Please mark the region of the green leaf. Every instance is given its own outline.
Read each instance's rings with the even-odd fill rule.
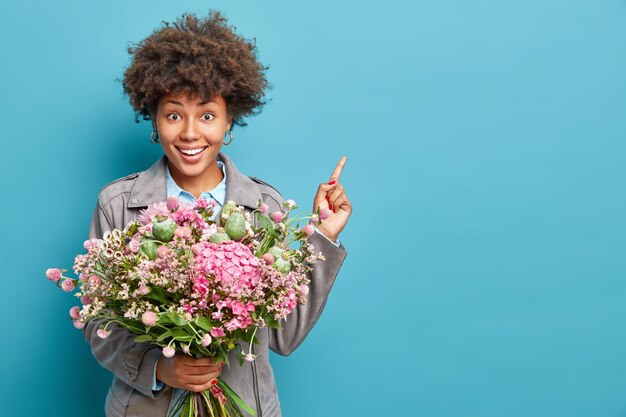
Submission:
[[[212,326],[211,322],[208,318],[204,317],[199,317],[196,322],[199,327],[204,330],[208,332],[210,331],[213,326]]]
[[[236,352],[236,356],[239,364],[241,366],[243,366],[244,360],[244,356],[242,346],[241,348],[240,344],[237,344],[235,348]]]
[[[265,317],[264,317],[266,325],[271,328],[282,330],[282,326],[280,324],[273,316],[269,315]]]
[[[259,212],[257,212],[257,219],[262,227],[269,231],[272,230],[272,226],[271,222],[266,216]]]
[[[179,313],[171,312],[168,312],[164,313],[160,313],[159,316],[159,323],[164,324],[173,324],[177,326],[183,326],[187,324],[187,322]]]
[[[160,335],[156,340],[158,341],[156,342],[161,342],[168,338],[169,337],[171,337],[171,330],[168,330]]]
[[[158,337],[157,340],[158,342],[162,342],[169,337],[171,337],[175,340],[183,342],[189,342],[194,338],[182,329],[178,328],[174,328],[167,331]]]
[[[218,379],[218,385],[220,386],[227,396],[231,397],[237,404],[240,407],[245,411],[250,414],[256,417],[256,412],[239,397],[222,379]]]
[[[140,343],[153,341],[154,337],[152,335],[146,334],[147,335],[142,335],[138,336],[135,338],[135,342]]]
[[[223,352],[222,358],[225,364],[230,368],[230,364],[229,360],[228,349],[222,345],[221,348]]]
[[[158,305],[168,304],[167,303],[167,293],[164,288],[159,287],[155,287],[151,286],[150,288],[150,292],[143,297],[147,299],[153,301]]]

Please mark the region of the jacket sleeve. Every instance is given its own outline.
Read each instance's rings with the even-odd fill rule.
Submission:
[[[310,280],[306,304],[297,306],[288,317],[280,322],[282,330],[269,328],[269,347],[278,354],[286,356],[292,353],[303,341],[318,320],[324,308],[330,291],[340,268],[347,254],[345,247],[340,242],[338,247],[332,243],[316,229],[313,234],[306,239],[314,246],[316,252],[321,251],[327,260],[315,262],[312,266],[312,270],[307,273]],[[282,201],[280,207],[282,211]]]
[[[158,398],[164,391],[152,391],[155,365],[161,354],[161,350],[157,347],[148,343],[136,343],[134,334],[116,323],[109,325],[107,329],[111,331],[110,335],[105,339],[99,338],[96,333],[101,324],[105,324],[107,319],[92,319],[86,323],[82,331],[84,337],[91,347],[92,354],[100,365],[112,372],[115,376],[143,394],[151,398]],[[109,231],[115,228],[110,221],[111,215],[107,214],[98,200],[92,219],[89,232],[89,238],[102,238],[105,231]],[[123,228],[117,225],[118,230]]]

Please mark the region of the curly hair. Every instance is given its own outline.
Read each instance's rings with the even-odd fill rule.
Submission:
[[[211,10],[205,19],[200,19],[193,14],[185,13],[170,26],[169,22],[163,21],[164,26],[158,29],[137,44],[128,47],[128,52],[132,57],[132,62],[125,71],[122,82],[124,91],[136,113],[135,119],[138,123],[140,115],[145,120],[153,120],[160,98],[166,94],[186,94],[193,97],[199,96],[204,100],[210,100],[216,96],[221,96],[225,99],[229,116],[233,116],[233,123],[245,127],[244,117],[260,113],[266,88],[271,88],[265,77],[265,71],[270,67],[263,66],[256,58],[256,38],[251,42],[235,33],[236,28],[227,26],[227,19],[221,15],[219,11]]]

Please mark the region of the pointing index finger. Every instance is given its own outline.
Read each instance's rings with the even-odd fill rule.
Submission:
[[[334,180],[338,180],[341,174],[347,158],[346,156],[343,156],[336,166],[330,178],[330,181]]]

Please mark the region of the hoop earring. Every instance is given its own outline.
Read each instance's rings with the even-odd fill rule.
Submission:
[[[224,141],[223,145],[227,146],[231,144],[233,139],[233,137],[230,131],[226,131],[226,134],[227,132],[229,136],[229,140],[228,142]]]
[[[158,144],[160,141],[158,134],[158,132],[156,129],[152,129],[154,130],[151,133],[151,142],[155,144]]]

